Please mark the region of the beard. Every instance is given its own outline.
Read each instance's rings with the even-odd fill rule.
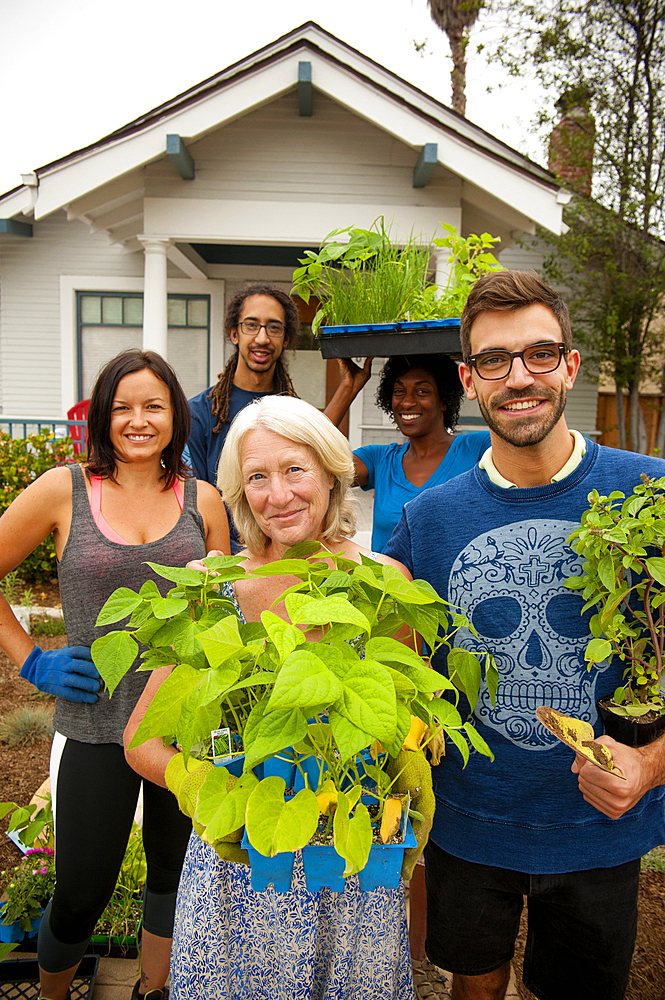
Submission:
[[[478,401],[481,412],[490,430],[507,443],[519,448],[540,444],[548,435],[556,425],[564,412],[566,400],[566,389],[562,386],[560,391],[544,388],[539,390],[538,395],[553,404],[551,411],[534,418],[529,418],[529,411],[524,411],[524,418],[520,421],[513,418],[503,424],[496,415],[497,409],[506,403],[523,399],[524,395],[518,392],[506,392],[492,402],[492,411],[478,396]]]

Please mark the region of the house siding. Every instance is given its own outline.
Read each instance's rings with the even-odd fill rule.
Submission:
[[[418,155],[416,151],[320,93],[314,93],[314,115],[300,118],[295,90],[188,145],[196,166],[196,179],[183,183],[168,160],[163,159],[147,166],[145,172],[145,196],[153,198],[188,198],[265,201],[308,201],[330,203],[390,204],[460,207],[461,179],[438,165],[425,188],[412,188],[412,174]],[[340,219],[340,226],[353,225],[354,219]]]

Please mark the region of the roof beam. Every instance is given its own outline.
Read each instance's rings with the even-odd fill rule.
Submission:
[[[413,180],[412,184],[413,188],[421,188],[426,186],[437,163],[438,151],[438,147],[437,143],[426,143],[423,147],[416,165],[413,171]]]
[[[33,225],[18,221],[14,219],[6,218],[0,220],[0,234],[4,234],[25,237],[33,237]]]
[[[298,89],[299,111],[300,117],[308,117],[312,116],[313,108],[312,83],[312,71],[311,62],[307,61],[300,61],[298,64]]]
[[[166,139],[166,151],[167,155],[183,180],[193,180],[195,177],[195,163],[191,155],[187,149],[180,135],[176,134],[167,134]]]

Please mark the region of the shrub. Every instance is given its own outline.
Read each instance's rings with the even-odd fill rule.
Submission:
[[[5,432],[0,432],[0,468],[2,472],[2,483],[0,487],[0,515],[4,512],[18,495],[32,482],[48,469],[75,459],[70,438],[55,439],[51,432],[44,429],[43,433],[30,435],[26,438],[13,438]],[[29,582],[47,580],[56,576],[56,558],[53,540],[49,535],[21,565],[20,571],[22,579]]]
[[[0,721],[0,741],[5,743],[12,747],[27,747],[43,740],[50,739],[53,735],[53,710],[44,706],[21,706],[4,716]]]
[[[40,636],[53,637],[66,634],[65,625],[63,619],[44,618],[40,617],[36,618],[31,619],[31,626],[30,631],[32,636]]]

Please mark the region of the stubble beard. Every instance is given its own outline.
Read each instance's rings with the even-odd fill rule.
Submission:
[[[490,430],[507,443],[518,448],[527,447],[539,444],[545,439],[557,424],[564,412],[566,401],[566,391],[563,386],[558,394],[555,390],[543,389],[539,390],[539,396],[552,402],[553,408],[549,416],[545,415],[529,422],[528,417],[528,411],[525,411],[525,421],[520,424],[511,420],[507,426],[498,421],[494,415],[496,409],[508,402],[523,399],[523,395],[516,393],[506,393],[494,402],[492,410],[478,397],[478,401],[481,412]]]

